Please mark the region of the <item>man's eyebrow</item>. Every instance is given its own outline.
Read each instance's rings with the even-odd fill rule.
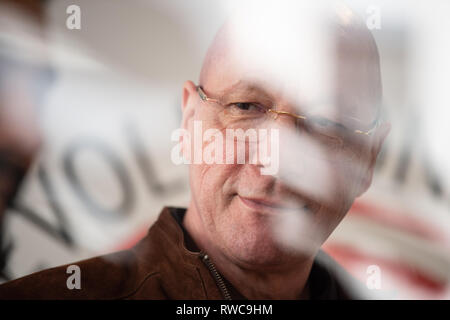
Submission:
[[[222,91],[223,96],[232,97],[232,95],[243,94],[259,94],[257,95],[264,99],[270,100],[274,97],[266,91],[263,87],[256,83],[242,80],[239,80],[239,81]]]

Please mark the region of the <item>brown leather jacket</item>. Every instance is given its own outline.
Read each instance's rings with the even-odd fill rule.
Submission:
[[[0,286],[0,299],[245,299],[217,271],[214,265],[204,253],[186,249],[195,246],[181,224],[186,209],[165,207],[161,213],[157,221],[153,224],[148,233],[137,245],[130,249],[41,271],[6,283]],[[314,262],[308,282],[311,299],[345,299],[352,298],[333,274],[329,267],[325,267]],[[74,264],[80,267],[81,273],[81,288],[69,290],[66,283],[68,278],[67,267]],[[319,254],[331,259],[320,250]],[[334,262],[336,269],[340,267]]]

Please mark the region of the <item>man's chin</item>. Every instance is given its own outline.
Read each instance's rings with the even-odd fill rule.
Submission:
[[[278,213],[274,214],[266,214],[250,208],[240,207],[241,203],[235,197],[235,201],[226,216],[226,220],[217,220],[215,225],[224,227],[216,229],[216,236],[219,235],[218,242],[222,243],[222,251],[237,264],[243,266],[254,267],[259,266],[263,267],[278,266],[295,261],[300,261],[310,256],[307,252],[303,253],[293,249],[283,243],[282,239],[276,231]]]
[[[227,253],[234,262],[244,268],[273,268],[282,267],[283,265],[290,264],[294,261],[299,261],[303,260],[307,257],[298,252],[295,252],[284,247],[274,239],[269,240],[265,237],[264,241],[256,242],[241,242],[240,244],[227,249]]]

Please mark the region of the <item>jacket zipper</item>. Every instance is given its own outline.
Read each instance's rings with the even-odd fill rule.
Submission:
[[[200,257],[205,265],[206,265],[213,277],[225,300],[232,300],[228,289],[221,275],[220,275],[212,261],[210,260],[208,255],[204,253],[200,253]]]

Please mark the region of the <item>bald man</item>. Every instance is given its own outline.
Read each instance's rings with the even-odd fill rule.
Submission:
[[[348,8],[341,6],[310,8],[301,1],[262,5],[259,1],[256,7],[242,8],[221,28],[209,49],[202,68],[198,85],[188,80],[184,85],[182,100],[183,114],[179,144],[183,158],[190,166],[191,200],[187,209],[166,206],[146,236],[133,249],[74,263],[81,269],[79,284],[66,273],[68,265],[42,271],[0,286],[0,298],[115,299],[343,299],[359,298],[355,283],[320,247],[346,214],[355,198],[364,193],[370,185],[377,155],[390,127],[380,120],[381,84],[378,51],[370,33]],[[200,128],[203,134],[197,135],[195,131]]]

